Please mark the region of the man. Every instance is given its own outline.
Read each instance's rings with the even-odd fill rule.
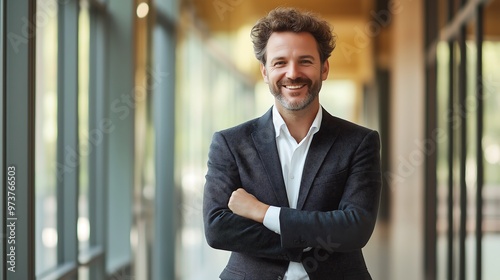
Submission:
[[[262,117],[214,134],[210,149],[204,194],[203,211],[206,238],[209,245],[215,248],[232,251],[228,264],[220,276],[221,279],[291,280],[304,279],[370,279],[361,250],[370,238],[376,219],[381,185],[379,133],[332,116],[320,106],[318,95],[323,81],[327,78],[329,70],[328,58],[335,47],[335,38],[328,23],[311,14],[288,8],[277,8],[256,23],[251,34],[256,56],[261,63],[261,73],[275,99],[275,105]]]

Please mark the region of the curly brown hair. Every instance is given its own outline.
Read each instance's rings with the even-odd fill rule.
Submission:
[[[311,34],[317,42],[321,63],[324,63],[330,56],[336,45],[336,38],[332,31],[329,23],[310,12],[304,12],[294,8],[289,8],[279,7],[269,12],[268,15],[260,19],[253,27],[250,34],[252,41],[255,55],[258,60],[265,65],[266,61],[266,48],[268,40],[273,32],[282,32],[289,31],[297,33],[302,32],[307,32]]]

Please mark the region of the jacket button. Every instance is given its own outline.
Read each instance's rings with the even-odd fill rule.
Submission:
[[[283,279],[282,276],[278,276],[277,279],[278,280],[282,280]]]

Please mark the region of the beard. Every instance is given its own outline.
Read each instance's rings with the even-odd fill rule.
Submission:
[[[310,79],[306,78],[302,78],[292,79],[288,79],[288,78],[281,80],[276,84],[269,84],[269,89],[272,94],[285,109],[293,111],[298,111],[303,109],[310,105],[319,94],[322,84],[321,80],[314,82]],[[296,101],[289,100],[282,92],[284,85],[304,85],[308,87],[308,90],[305,97],[303,99]]]

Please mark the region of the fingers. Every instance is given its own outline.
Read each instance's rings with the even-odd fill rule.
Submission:
[[[246,190],[242,188],[238,188],[237,190],[233,191],[232,196],[235,195],[240,196],[249,195],[248,191],[247,193]]]
[[[242,188],[238,188],[237,190],[233,191],[228,203],[228,207],[233,213],[241,216],[247,218],[251,219],[257,222],[262,223],[266,212],[269,206],[261,202],[253,195],[248,192]]]
[[[244,198],[245,194],[249,194],[242,188],[238,188],[237,190],[233,191],[230,198],[229,197],[228,208],[234,212],[238,209],[236,207],[243,202],[244,202]]]

